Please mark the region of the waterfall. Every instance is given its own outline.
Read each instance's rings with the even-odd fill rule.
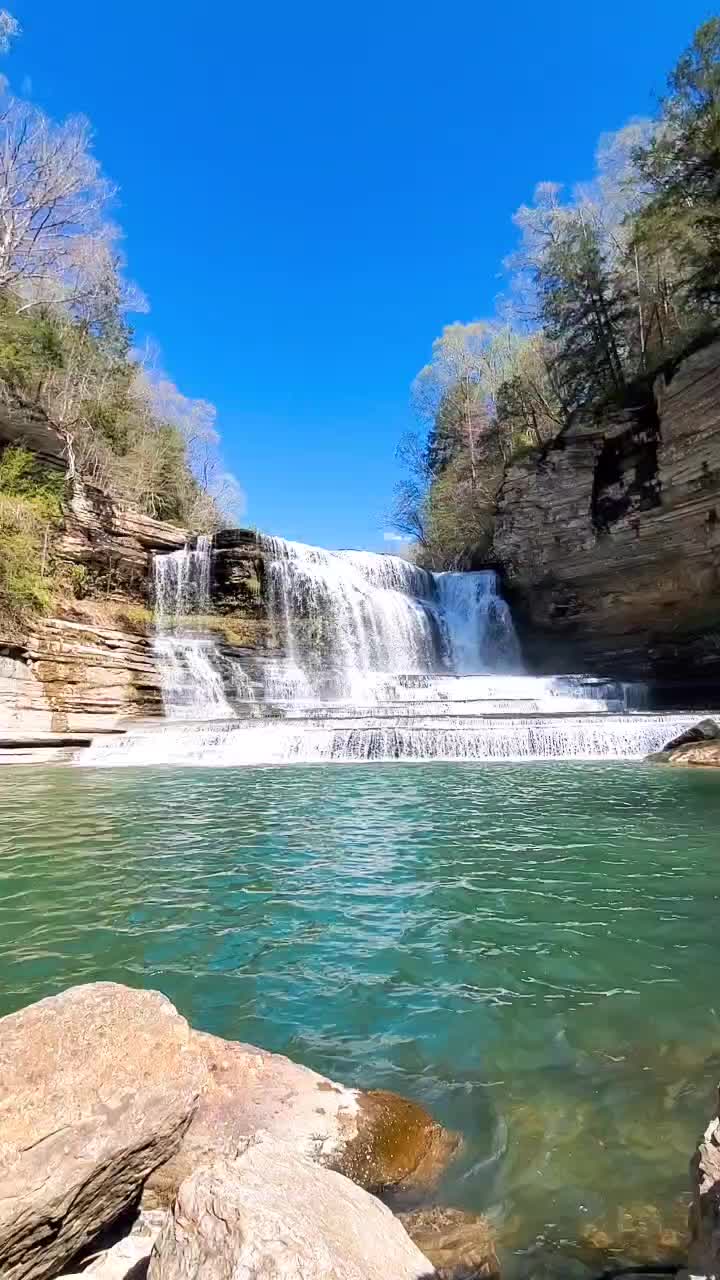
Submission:
[[[274,538],[263,538],[265,598],[274,645],[266,654],[256,655],[251,678],[218,649],[209,631],[200,632],[191,624],[210,612],[212,544],[206,537],[193,548],[155,558],[156,646],[167,718],[180,723],[138,727],[123,738],[93,745],[81,762],[96,765],[161,764],[243,766],[306,762],[433,761],[503,762],[562,759],[585,760],[639,759],[657,749],[698,720],[696,715],[657,715],[647,712],[645,687],[586,675],[531,676],[524,671],[511,613],[493,572],[431,574],[396,556],[354,551],[331,551]]]
[[[438,595],[448,634],[451,665],[457,674],[473,674],[485,671],[516,671],[521,669],[520,649],[509,606],[499,594],[496,574],[492,572],[458,573],[435,574]]]
[[[499,720],[476,721],[476,726],[459,728],[427,723],[390,726],[371,725],[342,728],[332,724],[301,724],[254,720],[170,726],[166,729],[141,728],[126,737],[98,743],[82,758],[82,763],[105,766],[177,764],[186,766],[231,767],[304,763],[355,763],[393,761],[469,761],[477,763],[519,763],[532,760],[639,760],[698,721],[696,715],[576,717],[567,719],[506,717]]]
[[[155,617],[155,630],[153,645],[159,670],[164,711],[169,719],[201,720],[234,717],[235,713],[226,696],[217,646],[211,635],[192,628],[189,620],[194,616],[201,618],[210,612],[212,538],[199,535],[195,546],[164,555],[155,555],[153,562]]]
[[[268,556],[268,600],[274,634],[296,679],[298,692],[304,698],[346,698],[358,703],[376,701],[386,676],[452,672],[456,674],[520,670],[520,652],[509,609],[498,593],[495,573],[431,574],[396,556],[350,551],[333,552],[275,538],[263,540]]]

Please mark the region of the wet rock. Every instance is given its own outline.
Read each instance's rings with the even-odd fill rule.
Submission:
[[[433,1121],[421,1107],[394,1094],[379,1092],[361,1093],[338,1084],[282,1056],[195,1031],[191,1033],[195,1047],[203,1054],[208,1070],[208,1084],[178,1152],[149,1179],[142,1200],[147,1207],[170,1207],[181,1183],[198,1167],[218,1157],[235,1158],[245,1138],[260,1132],[290,1145],[294,1150],[339,1171],[370,1191],[407,1184],[430,1186],[457,1147],[459,1140]]]
[[[162,994],[105,983],[76,987],[0,1020],[0,1274],[4,1280],[39,1280],[52,1276],[133,1205],[148,1174],[176,1151],[206,1082],[207,1066],[192,1044],[189,1026]]]
[[[353,1123],[355,1133],[347,1138],[340,1154],[330,1159],[330,1165],[364,1187],[375,1192],[398,1188],[432,1189],[451,1160],[457,1154],[460,1144],[458,1135],[442,1128],[420,1105],[391,1092],[378,1090],[357,1094],[357,1109]]]
[[[435,1206],[429,1208],[398,1214],[399,1218],[408,1234],[434,1266],[439,1280],[483,1280],[487,1277],[499,1277],[500,1269],[496,1248],[495,1231],[487,1218],[454,1208]]]
[[[720,1275],[720,1115],[715,1115],[705,1131],[691,1165],[691,1179],[693,1199],[690,1215],[690,1231],[689,1270],[692,1276],[716,1277]]]
[[[249,1144],[234,1162],[222,1161],[198,1171],[182,1184],[174,1209],[152,1252],[147,1280],[224,1280],[244,1276],[259,1280],[395,1280],[428,1280],[434,1269],[387,1208],[343,1176],[322,1168],[283,1143],[266,1140]]]

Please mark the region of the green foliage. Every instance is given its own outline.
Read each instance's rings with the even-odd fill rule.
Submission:
[[[51,535],[61,518],[65,478],[63,473],[40,463],[34,455],[24,448],[13,446],[5,449],[0,455],[0,619],[0,631],[4,621],[11,629],[29,614],[45,611],[51,603],[55,584],[55,568],[52,561]]]
[[[86,565],[78,563],[73,563],[68,566],[67,573],[67,577],[70,588],[75,599],[81,600],[86,596],[90,577],[88,569]]]
[[[59,326],[46,313],[33,309],[20,312],[16,301],[11,295],[0,293],[0,380],[12,391],[26,394],[34,398],[40,393],[43,381],[48,370],[62,368],[64,356]]]
[[[720,18],[715,17],[701,26],[669,77],[669,93],[664,100],[659,127],[647,146],[638,150],[636,159],[640,176],[648,186],[650,197],[638,220],[638,236],[647,244],[672,250],[679,268],[679,285],[691,307],[696,307],[706,319],[716,320],[720,303]]]
[[[141,635],[147,634],[153,624],[154,616],[152,610],[144,604],[126,604],[118,615],[118,620],[122,622],[132,631]]]
[[[48,522],[58,522],[62,517],[62,506],[66,484],[64,472],[43,464],[34,454],[21,446],[9,446],[0,455],[0,494],[23,499],[38,517]]]
[[[599,228],[581,215],[567,220],[546,254],[537,272],[537,284],[541,301],[541,315],[545,333],[555,352],[553,364],[567,403],[574,409],[580,409],[592,402],[621,391],[626,384],[626,371],[623,356],[631,304],[621,274],[612,272],[603,249]]]

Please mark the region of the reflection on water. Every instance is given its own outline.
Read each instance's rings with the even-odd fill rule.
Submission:
[[[542,765],[489,768],[439,764],[267,770],[6,770],[0,779],[0,1013],[76,982],[102,978],[161,988],[198,1027],[284,1052],[346,1082],[389,1087],[419,1099],[467,1138],[466,1148],[442,1192],[450,1204],[495,1214],[508,1249],[525,1250],[538,1240],[595,1261],[615,1248],[638,1260],[674,1256],[684,1225],[688,1158],[709,1112],[720,1067],[720,1033],[716,988],[718,871],[715,834],[720,816],[720,783],[712,777],[617,765]]]

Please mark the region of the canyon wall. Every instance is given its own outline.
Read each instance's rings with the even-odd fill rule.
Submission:
[[[657,682],[670,700],[713,685],[720,673],[720,343],[693,354],[669,377],[656,379],[654,407],[620,414],[601,425],[576,427],[539,455],[530,455],[510,466],[500,496],[494,549],[531,665],[540,672],[583,670]]]

